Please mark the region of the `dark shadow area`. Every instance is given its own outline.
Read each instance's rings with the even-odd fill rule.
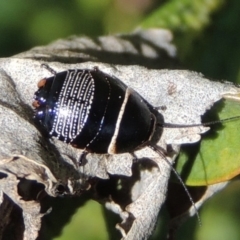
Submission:
[[[55,198],[48,196],[46,196],[41,202],[41,206],[42,212],[49,212],[42,219],[42,223],[40,231],[37,240],[50,240],[54,238],[55,237],[60,236],[64,226],[69,222],[74,214],[78,208],[82,207],[89,199],[89,194],[85,194],[81,196],[67,197],[62,198],[60,197]]]
[[[39,183],[38,182],[34,180],[30,180],[22,178],[23,179],[18,179],[19,181],[17,188],[18,188],[18,193],[21,197],[22,199],[26,201],[37,200],[40,193],[40,192],[44,191],[45,186],[43,184]]]
[[[192,205],[187,194],[186,193],[184,189],[181,185],[177,183],[169,182],[168,194],[167,195],[166,205],[171,218],[173,218],[182,214],[188,210]],[[190,187],[188,186],[187,188],[189,192],[192,197],[194,202],[196,202],[201,199],[201,198],[205,193],[207,189],[207,187],[206,186],[198,187]]]
[[[19,206],[14,203],[11,199],[4,194],[3,195],[3,199],[1,205],[0,212],[0,216],[4,217],[0,220],[0,239],[5,240],[22,240],[24,235],[25,228],[23,219],[22,210]]]
[[[0,179],[7,178],[8,175],[6,173],[0,172]]]
[[[170,224],[168,227],[169,228],[168,237],[169,240],[177,239],[175,236],[179,234],[178,229],[179,229],[183,228],[181,227],[184,222],[189,222],[191,226],[191,228],[185,229],[185,236],[188,236],[188,239],[194,239],[194,235],[196,231],[196,228],[199,223],[198,219],[195,214],[192,218],[189,217],[188,212],[192,204],[187,194],[183,187],[179,184],[170,182],[169,185],[166,203],[166,207],[170,216],[171,219]],[[187,189],[192,198],[195,203],[200,200],[205,193],[207,189],[207,187],[187,187]],[[182,219],[178,219],[179,216]],[[184,215],[185,213],[185,217],[183,217]]]

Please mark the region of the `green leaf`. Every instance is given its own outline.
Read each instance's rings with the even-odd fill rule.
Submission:
[[[155,27],[162,28],[167,28],[173,30],[188,32],[190,29],[195,30],[200,30],[207,24],[209,24],[211,14],[221,7],[225,1],[213,0],[194,0],[196,1],[188,0],[170,0],[172,1],[167,1],[167,3],[163,5],[156,10],[147,18],[142,22],[141,26],[145,28]]]
[[[61,236],[55,237],[54,240],[69,240],[67,239],[76,240],[82,239],[93,240],[101,240],[108,239],[108,234],[102,213],[102,207],[97,202],[93,201],[88,201],[86,205],[84,207],[80,207],[72,218],[70,222],[66,225],[65,226],[62,231]]]
[[[235,119],[218,124],[214,124],[208,132],[202,136],[202,142],[195,144],[183,146],[177,162],[176,169],[181,174],[187,185],[195,186],[208,185],[229,180],[239,174],[240,170],[240,158],[239,154],[240,146],[240,119]],[[220,101],[213,106],[206,115],[203,120],[203,122],[207,122],[220,119],[224,119],[240,115],[240,102],[231,100],[227,100],[223,101]]]

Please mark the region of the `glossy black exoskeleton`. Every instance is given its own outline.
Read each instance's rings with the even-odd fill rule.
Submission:
[[[148,144],[156,130],[156,117],[153,108],[135,91],[127,86],[118,79],[104,73],[97,68],[91,70],[87,69],[79,70],[81,69],[68,70],[63,72],[57,73],[52,77],[40,80],[38,84],[39,90],[35,92],[33,105],[36,109],[35,118],[47,131],[50,135],[77,148],[84,149],[86,152],[115,154],[119,153],[132,152],[145,146]]]

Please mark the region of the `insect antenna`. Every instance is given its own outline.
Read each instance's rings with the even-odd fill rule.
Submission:
[[[182,124],[166,123],[157,123],[158,126],[165,128],[187,128],[192,127],[209,126],[214,125],[219,123],[223,123],[226,122],[240,119],[240,116],[235,116],[231,117],[224,119],[212,121],[204,123],[194,124]]]
[[[177,171],[175,169],[170,162],[166,157],[166,154],[164,150],[160,147],[156,145],[149,145],[148,147],[150,148],[161,156],[164,160],[169,166],[179,181],[183,187],[194,209],[200,226],[202,225],[198,210],[195,204],[193,199],[188,190],[181,177]]]

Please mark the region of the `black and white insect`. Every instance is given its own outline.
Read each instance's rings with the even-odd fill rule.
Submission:
[[[82,69],[68,70],[63,72],[57,73],[50,69],[54,76],[49,78],[40,80],[38,84],[39,90],[35,92],[33,104],[35,108],[35,119],[46,129],[50,136],[56,137],[60,140],[70,144],[75,147],[89,152],[101,154],[114,154],[132,152],[149,144],[156,133],[161,134],[157,128],[158,117],[155,110],[135,91],[127,86],[119,80],[101,72],[97,67],[91,70],[87,69]]]
[[[38,91],[35,92],[34,99],[32,104],[35,109],[35,119],[42,125],[49,135],[70,144],[74,147],[81,149],[89,153],[108,154],[131,153],[146,146],[150,147],[154,150],[164,127],[183,127],[206,126],[214,124],[223,120],[208,123],[184,125],[164,123],[163,116],[158,112],[158,108],[153,107],[134,90],[125,85],[122,81],[101,71],[96,67],[93,69],[73,69],[57,73],[47,65],[43,64],[54,76],[40,80],[38,84]]]
[[[170,124],[164,123],[162,115],[134,90],[125,85],[122,81],[103,72],[97,68],[91,69],[72,69],[57,73],[47,65],[42,65],[51,72],[53,76],[39,81],[38,86],[39,89],[35,92],[34,99],[32,104],[35,109],[35,118],[40,124],[47,131],[49,135],[57,138],[62,141],[70,144],[74,147],[81,149],[88,153],[106,154],[133,153],[137,150],[147,146],[149,147],[165,158],[167,162],[171,165],[166,158],[166,152],[156,145],[160,138],[164,127],[182,127],[205,126],[213,124],[219,121],[202,124],[184,125]],[[174,172],[183,185],[183,183],[180,177],[172,167]],[[191,201],[194,205],[193,201],[189,193],[187,192]]]

